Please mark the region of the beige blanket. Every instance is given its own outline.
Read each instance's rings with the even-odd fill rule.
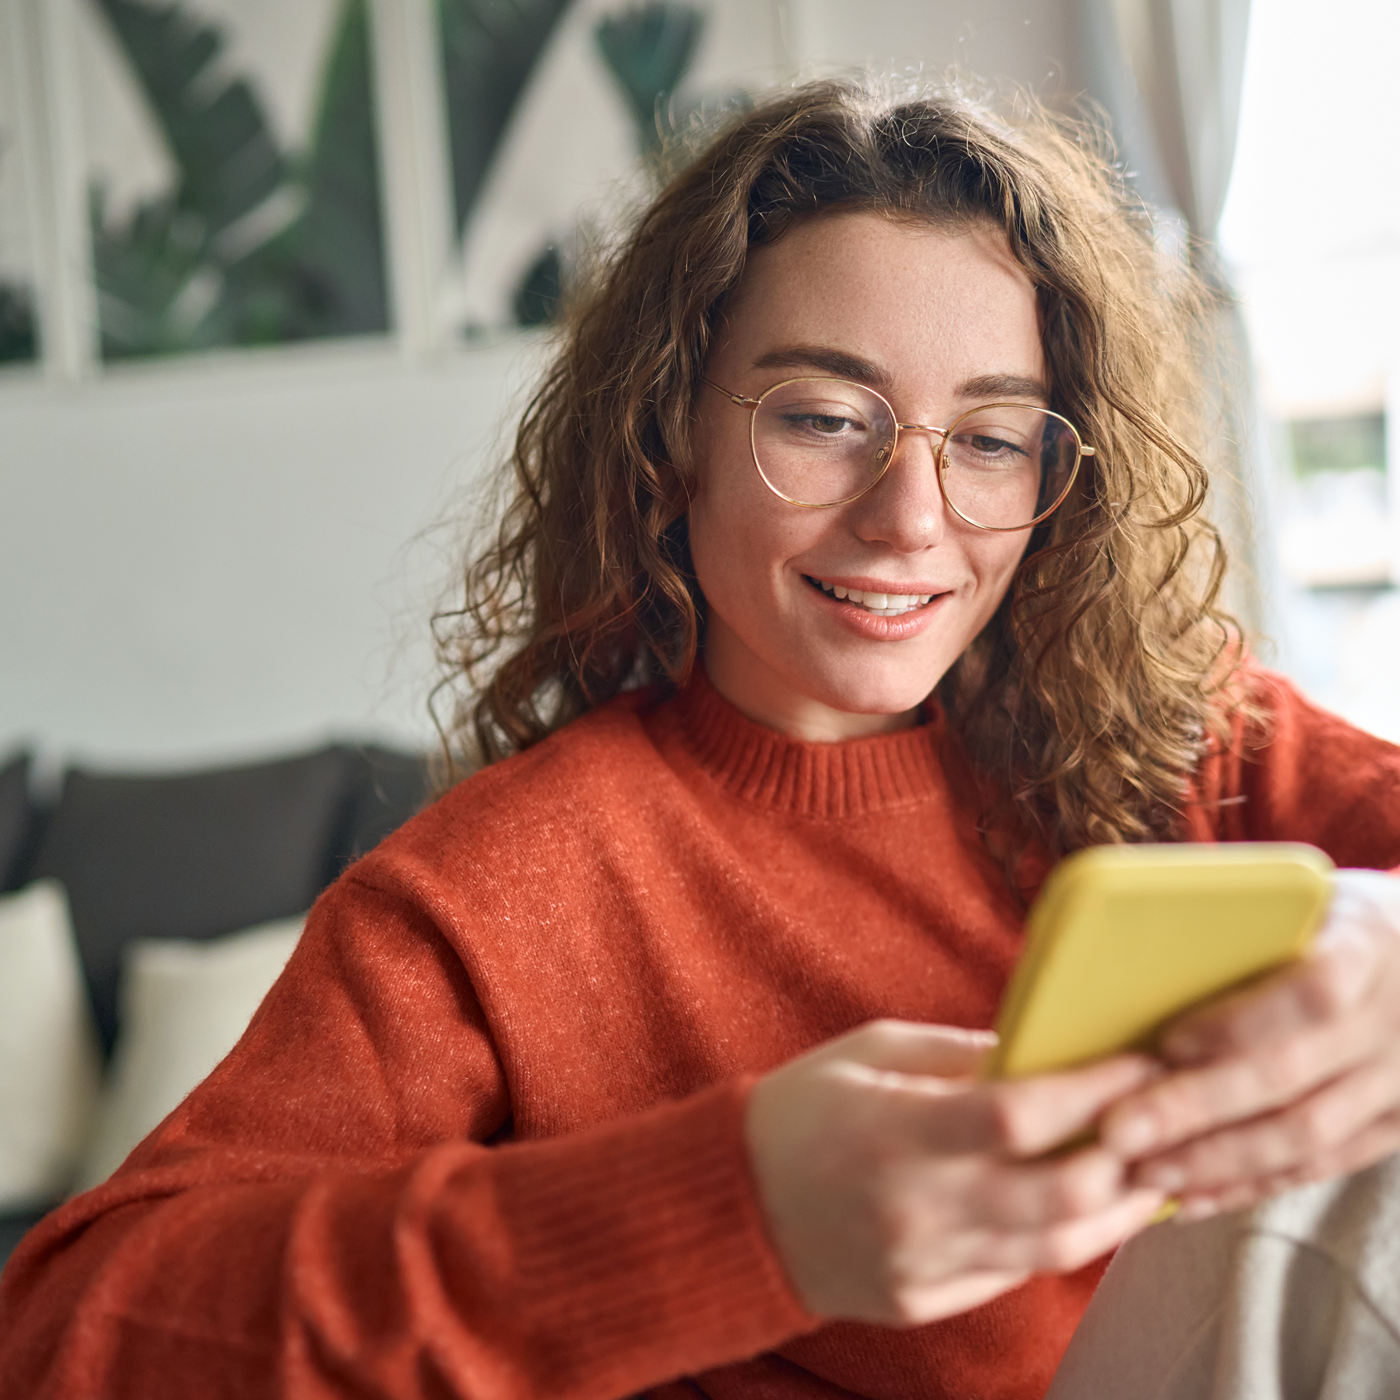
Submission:
[[[1195,1224],[1160,1224],[1128,1244],[1113,1261],[1063,1360],[1046,1400],[1379,1400],[1400,1398],[1400,1160],[1398,1155],[1354,1176],[1303,1188],[1249,1211]]]

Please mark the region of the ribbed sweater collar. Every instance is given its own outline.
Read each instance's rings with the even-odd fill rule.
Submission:
[[[667,704],[682,744],[701,768],[725,791],[751,804],[788,814],[816,817],[847,817],[913,803],[947,792],[947,782],[939,757],[943,733],[943,714],[931,701],[928,721],[908,730],[837,743],[818,743],[795,740],[750,720],[717,692],[698,666],[689,684]]]

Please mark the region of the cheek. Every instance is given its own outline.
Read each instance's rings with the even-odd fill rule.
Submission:
[[[760,532],[755,530],[752,513],[737,509],[734,498],[711,485],[698,493],[690,509],[688,523],[692,562],[701,591],[709,604],[727,615],[739,600],[757,594],[769,563]]]
[[[1009,536],[981,535],[970,545],[969,553],[974,570],[978,577],[979,589],[983,596],[983,613],[988,620],[1007,592],[1020,561],[1024,556],[1031,532],[1027,531]]]
[[[760,483],[761,496],[742,489],[729,494],[712,491],[698,493],[689,513],[689,533],[692,561],[701,590],[712,605],[746,611],[756,607],[768,615],[775,605],[782,606],[787,592],[801,572],[797,562],[821,540],[821,524],[773,497]]]
[[[741,442],[718,444],[697,463],[697,487],[687,516],[692,559],[700,586],[710,602],[765,591],[765,581],[777,581],[788,561],[808,545],[813,522],[771,494],[753,469],[746,438]]]
[[[707,576],[713,572],[719,555],[723,553],[723,543],[732,537],[734,523],[725,519],[725,504],[727,496],[722,484],[716,481],[712,463],[699,465],[695,489],[687,514],[688,530],[692,560],[703,589]]]
[[[691,562],[699,588],[708,603],[713,601],[715,579],[724,572],[720,542],[726,536],[710,509],[711,497],[702,488],[693,500],[688,514],[687,525]]]
[[[740,625],[744,599],[757,594],[759,562],[747,539],[748,527],[742,511],[735,509],[736,483],[726,479],[726,472],[702,471],[688,515],[691,562],[709,617],[719,617],[732,626]]]
[[[1025,552],[1029,539],[1030,531],[1008,535],[987,537],[988,575],[1008,584]]]

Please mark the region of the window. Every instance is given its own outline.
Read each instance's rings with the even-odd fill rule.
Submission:
[[[1280,544],[1284,569],[1294,581],[1310,588],[1382,588],[1391,581],[1391,554],[1386,475],[1385,420],[1383,413],[1293,420],[1285,426],[1289,465],[1283,483],[1283,515]]]
[[[1234,175],[1220,233],[1249,324],[1264,409],[1274,428],[1273,520],[1278,546],[1274,633],[1277,660],[1321,703],[1387,738],[1400,739],[1400,494],[1389,431],[1395,421],[1400,368],[1395,314],[1400,295],[1400,187],[1387,177],[1391,150],[1400,134],[1400,111],[1392,97],[1391,58],[1400,39],[1400,8],[1364,0],[1334,0],[1324,18],[1310,0],[1253,0]],[[1324,120],[1318,104],[1299,95],[1326,90]]]
[[[10,32],[7,14],[0,10],[0,365],[31,362],[38,354],[37,310],[35,303],[35,231],[31,223],[36,201],[30,186],[36,174],[26,161],[27,149],[19,133],[25,115],[20,86],[23,79],[18,47]]]

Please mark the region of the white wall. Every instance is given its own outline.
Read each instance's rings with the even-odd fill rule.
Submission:
[[[467,351],[435,367],[407,368],[384,346],[342,346],[309,354],[278,352],[109,374],[96,383],[67,388],[16,380],[0,383],[0,742],[34,738],[47,749],[117,761],[187,761],[280,748],[331,732],[372,733],[426,745],[432,734],[424,704],[431,677],[428,617],[450,572],[461,529],[422,533],[447,516],[466,513],[482,461],[535,356],[534,344],[515,340],[498,348]]]
[[[50,758],[81,756],[107,763],[191,763],[285,748],[333,733],[373,733],[411,743],[432,742],[425,701],[432,679],[426,620],[444,590],[459,529],[422,534],[451,511],[461,513],[538,355],[536,345],[513,339],[493,349],[455,351],[437,363],[409,364],[387,344],[308,347],[121,367],[86,382],[53,385],[23,373],[0,374],[0,751],[20,740],[36,741]],[[1031,85],[1052,97],[1074,88],[1072,0],[772,0],[717,0],[716,16],[696,64],[697,86],[872,64],[941,73],[952,64]],[[548,55],[517,119],[506,163],[543,182],[560,157],[558,111],[615,153],[626,149],[626,114],[605,86],[576,102],[560,89],[569,61]],[[539,246],[516,223],[515,242],[492,256],[521,258]],[[525,199],[503,170],[487,200]],[[608,5],[584,0],[585,18]]]
[[[936,76],[953,67],[990,80],[1003,79],[1030,87],[1049,101],[1075,91],[1082,80],[1082,68],[1077,59],[1076,0],[901,0],[800,0],[786,7],[791,16],[799,67],[824,69],[869,63],[880,69],[917,68]]]

